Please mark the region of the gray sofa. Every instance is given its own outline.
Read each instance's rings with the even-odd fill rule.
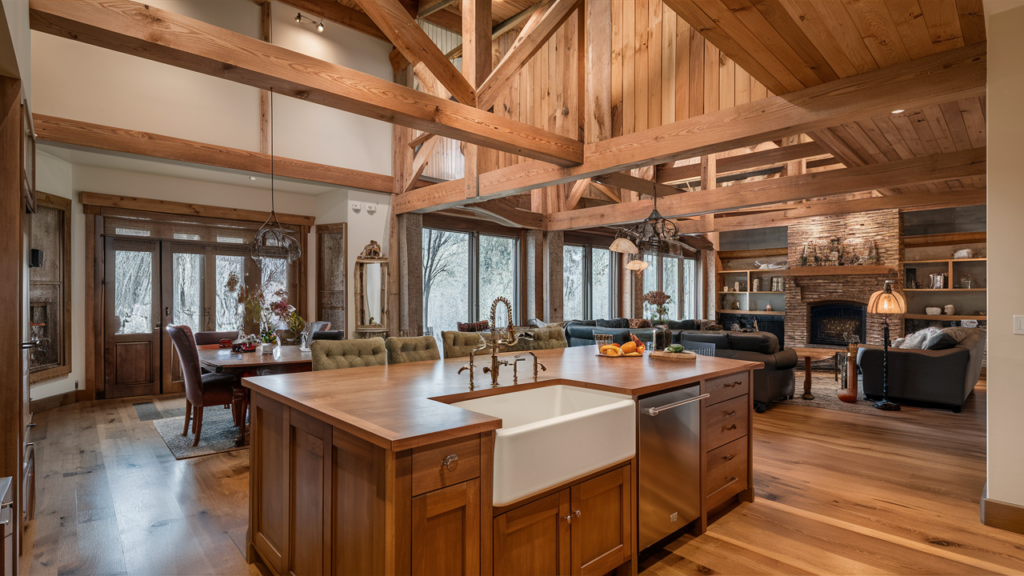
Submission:
[[[765,368],[754,372],[753,392],[756,409],[762,413],[770,403],[790,398],[793,394],[795,386],[794,369],[797,363],[796,353],[792,350],[780,350],[778,338],[773,334],[766,332],[701,331],[696,329],[700,323],[692,320],[666,322],[673,334],[673,342],[679,343],[684,340],[715,344],[715,356],[719,357],[761,362],[765,363]],[[565,324],[566,339],[570,346],[595,345],[594,330],[598,329],[613,336],[613,341],[622,344],[629,340],[628,319],[612,319],[614,320],[574,321]]]
[[[943,350],[927,349],[903,349],[890,347],[888,353],[888,399],[897,403],[902,403],[944,407],[958,414],[973,390],[979,378],[985,352],[986,332],[982,329],[953,328],[944,330],[956,335],[958,342],[955,346]],[[865,397],[873,400],[882,398],[883,392],[882,374],[883,348],[876,344],[860,347],[858,354],[858,365],[863,375],[863,392]]]

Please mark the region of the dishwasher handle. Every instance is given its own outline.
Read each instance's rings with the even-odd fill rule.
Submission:
[[[653,408],[640,409],[642,413],[650,416],[656,416],[661,412],[681,406],[707,398],[711,395],[705,393],[695,397]]]

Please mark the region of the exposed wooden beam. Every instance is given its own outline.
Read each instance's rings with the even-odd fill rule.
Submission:
[[[838,199],[802,204],[792,208],[758,214],[714,218],[714,230],[719,231],[734,231],[788,225],[805,218],[849,214],[894,209],[929,209],[981,205],[986,204],[986,190],[971,189],[949,192],[916,192],[892,196],[856,200]],[[689,220],[677,223],[680,233],[688,234],[702,231],[702,222],[695,220]]]
[[[440,139],[439,137],[434,137],[425,141],[423,145],[416,154],[413,162],[412,169],[408,179],[403,185],[403,192],[407,192],[413,188],[432,158],[436,146]]]
[[[272,135],[271,130],[272,130],[270,118],[270,93],[266,90],[260,90],[260,153],[270,153]],[[271,2],[265,1],[260,4],[260,39],[265,42],[272,43],[272,13]]]
[[[419,0],[417,18],[425,18],[436,12],[456,3],[459,0]]]
[[[341,25],[386,42],[391,42],[385,34],[371,19],[368,15],[353,8],[346,6],[335,0],[277,0],[283,4],[290,6],[310,15],[320,17],[327,21]]]
[[[943,246],[947,246],[952,244],[983,243],[987,242],[987,233],[983,231],[981,232],[970,232],[950,233],[915,236],[906,236],[904,242],[906,248],[913,248]]]
[[[437,135],[426,132],[422,132],[409,142],[408,146],[414,150],[424,143],[428,140],[435,137]]]
[[[796,159],[821,155],[825,153],[816,142],[808,143],[743,154],[721,158],[717,158],[717,172],[720,174],[786,162]],[[676,183],[700,177],[700,163],[681,166],[671,166],[659,167],[657,171],[657,181],[668,184]]]
[[[493,64],[492,45],[490,36],[492,17],[491,0],[462,0],[462,33],[465,49],[462,65],[463,74],[471,87],[478,88],[491,72]],[[489,166],[497,162],[487,150],[468,143],[464,148],[464,164],[465,198],[476,198],[479,194],[479,177],[481,166]]]
[[[828,156],[830,157],[813,160],[808,160],[806,166],[807,170],[826,167],[828,166],[841,165],[844,163],[833,156]]]
[[[663,198],[670,195],[679,194],[686,191],[674,187],[652,181],[639,178],[623,173],[610,173],[593,178],[598,182],[607,186],[613,186],[622,189],[631,190],[641,194]]]
[[[475,204],[465,207],[470,210],[479,210],[490,214],[506,222],[506,225],[532,229],[545,229],[547,224],[547,216],[527,210],[518,208],[510,198],[501,198]]]
[[[181,139],[151,133],[118,128],[43,115],[34,114],[34,121],[39,140],[64,144],[224,168],[269,175],[271,170],[270,155]],[[277,176],[385,193],[394,193],[393,177],[276,156],[274,160],[274,171]],[[420,181],[418,185],[428,185],[426,181]]]
[[[255,222],[265,222],[271,213],[263,211],[201,205],[164,200],[127,197],[82,191],[79,196],[82,205],[103,208],[113,208],[182,215],[208,217]],[[276,213],[281,224],[297,226],[314,226],[315,217]]]
[[[491,36],[492,42],[508,32],[516,28],[531,17],[533,13],[546,6],[546,2],[539,2],[516,14],[497,25],[492,28]],[[463,55],[464,45],[460,44],[446,54],[446,57],[453,60]]]
[[[472,106],[476,105],[476,92],[463,75],[445,56],[436,45],[419,26],[415,20],[397,0],[355,0],[365,13],[372,19],[413,66],[422,62],[445,88],[461,103]]]
[[[580,0],[552,0],[549,7],[542,12],[538,10],[529,20],[502,60],[487,79],[482,83],[478,91],[478,106],[485,110],[491,107],[499,94],[526,63],[546,42],[579,5]]]
[[[566,202],[566,210],[573,210],[576,206],[591,183],[591,179],[583,179],[574,182]]]
[[[667,218],[694,216],[748,207],[762,206],[807,199],[828,197],[876,189],[884,182],[900,186],[984,175],[986,167],[985,149],[981,148],[886,163],[738,184],[725,188],[671,196],[658,203],[658,210]],[[549,214],[549,230],[560,230],[600,226],[643,220],[653,208],[653,201],[644,200],[608,207],[592,208]]]
[[[275,88],[279,93],[357,114],[564,166],[582,163],[582,145],[577,141],[461,104],[430,96],[358,71],[329,63],[193,19],[127,0],[102,4],[80,0],[33,0],[30,12],[32,29],[265,89]]]
[[[511,195],[589,177],[755,145],[791,134],[811,131],[889,112],[897,105],[915,108],[984,94],[986,90],[987,67],[986,45],[979,43],[816,86],[778,97],[773,97],[584,146],[587,161],[579,167],[558,168],[539,162],[524,162],[480,175],[481,197]],[[428,187],[403,195],[395,205],[396,212],[433,210],[465,203],[465,199]]]
[[[615,189],[596,182],[591,181],[591,186],[606,196],[612,201],[618,203],[622,202],[621,194]]]

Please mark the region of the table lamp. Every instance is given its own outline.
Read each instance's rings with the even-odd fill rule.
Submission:
[[[887,358],[890,336],[889,315],[900,315],[906,312],[906,301],[903,295],[892,290],[893,281],[886,280],[883,290],[874,293],[870,298],[866,311],[871,314],[880,314],[884,316],[883,362],[883,398],[872,406],[878,409],[889,411],[900,411],[900,405],[887,401],[887,381],[888,373]]]

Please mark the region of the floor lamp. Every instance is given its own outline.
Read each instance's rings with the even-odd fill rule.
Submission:
[[[869,300],[867,312],[871,314],[880,314],[884,316],[883,360],[883,398],[872,406],[878,409],[888,411],[900,411],[900,405],[887,401],[887,390],[888,370],[887,359],[890,335],[889,315],[903,315],[906,311],[906,301],[903,295],[892,290],[893,281],[886,280],[883,290],[873,293]]]

